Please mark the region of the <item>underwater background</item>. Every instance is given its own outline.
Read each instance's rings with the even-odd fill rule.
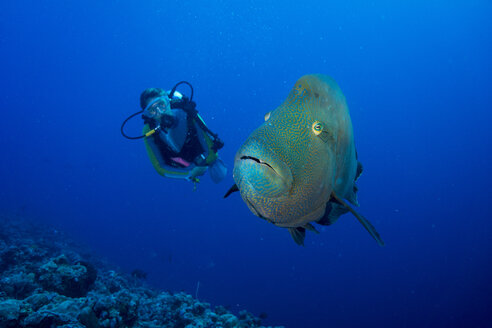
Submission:
[[[21,1],[0,2],[0,182],[0,214],[12,217],[27,217],[65,232],[128,272],[137,268],[146,272],[149,284],[165,290],[185,291],[208,302],[227,305],[233,313],[245,308],[257,315],[267,313],[266,324],[293,327],[490,327],[492,256],[490,200],[492,134],[490,128],[492,97],[492,3],[488,1],[141,1]],[[351,114],[357,150],[365,171],[358,182],[360,210],[376,227],[387,246],[381,248],[349,213],[317,235],[308,232],[305,247],[297,246],[287,232],[252,215],[238,194],[222,198],[232,184],[233,155],[248,135],[262,123],[264,115],[281,104],[298,78],[311,72],[331,75],[344,91]],[[197,108],[209,127],[226,143],[220,153],[229,170],[226,180],[216,185],[205,175],[195,192],[190,182],[162,178],[153,170],[142,141],[129,141],[120,136],[120,124],[129,115],[139,110],[139,94],[147,87],[170,88],[183,79],[194,85]],[[134,135],[141,132],[142,121],[135,117],[125,129]]]

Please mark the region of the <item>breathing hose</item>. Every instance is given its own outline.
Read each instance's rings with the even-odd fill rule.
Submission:
[[[179,85],[184,84],[188,85],[190,88],[191,92],[190,96],[189,101],[192,101],[194,93],[194,90],[192,86],[189,82],[185,81],[180,81],[173,87],[168,97],[172,99],[176,90]]]
[[[126,138],[131,140],[135,140],[150,136],[160,129],[160,125],[159,125],[145,134],[138,136],[134,137],[132,136],[128,136],[124,131],[124,127],[129,120],[134,117],[144,112],[144,108],[142,110],[135,113],[126,118],[123,122],[120,129],[122,135]],[[187,84],[190,88],[191,92],[189,100],[191,103],[192,97],[193,99],[194,91],[192,86],[189,82],[185,81],[180,81],[174,86],[168,96],[171,100],[174,95],[178,86],[182,84]]]
[[[126,135],[124,131],[124,127],[127,122],[132,118],[137,115],[143,113],[143,110],[140,111],[135,113],[131,115],[123,121],[123,122],[120,129],[122,135],[126,138],[132,140],[140,139],[145,137],[145,134],[140,136],[134,137]]]

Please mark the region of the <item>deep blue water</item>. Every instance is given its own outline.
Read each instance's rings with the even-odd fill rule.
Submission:
[[[265,323],[299,327],[491,327],[492,223],[490,215],[492,87],[492,4],[488,1],[384,1],[378,2],[356,1],[194,1],[2,1],[0,5],[0,182],[0,215],[26,216],[66,231],[130,273],[136,267],[148,272],[149,283],[164,289],[195,294],[198,281],[200,300],[270,315]],[[282,103],[297,79],[308,72],[332,75],[342,88],[350,107],[359,158],[366,169],[359,182],[360,211],[374,224],[387,244],[381,249],[353,217],[348,214],[318,235],[308,234],[305,247],[297,247],[286,230],[275,227],[252,215],[237,194],[225,200],[221,198],[233,182],[231,174],[217,186],[206,176],[195,193],[190,183],[162,178],[152,168],[142,142],[125,140],[118,130],[123,119],[139,109],[139,92],[148,87],[171,88],[177,81],[186,80],[193,84],[199,112],[227,144],[220,153],[232,172],[234,154],[249,133],[263,121],[264,114]],[[138,134],[142,122],[135,118],[126,128]]]

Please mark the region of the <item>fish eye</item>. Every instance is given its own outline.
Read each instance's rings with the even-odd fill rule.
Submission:
[[[271,114],[271,112],[267,112],[269,113],[265,114],[264,119],[266,121],[270,118]]]
[[[320,135],[323,130],[323,126],[321,122],[317,121],[315,121],[312,125],[312,129],[315,134],[316,135]]]

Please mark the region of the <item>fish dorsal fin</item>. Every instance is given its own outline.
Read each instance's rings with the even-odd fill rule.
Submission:
[[[234,192],[240,191],[239,190],[236,184],[234,184],[226,193],[223,198],[227,198],[228,196]]]
[[[344,205],[359,221],[371,235],[378,243],[380,246],[384,246],[384,243],[379,234],[371,223],[361,215],[358,213],[347,204],[344,200],[340,198],[339,198],[333,191],[331,195],[334,200],[335,200],[340,204]]]
[[[363,166],[360,161],[357,161],[357,168],[355,177],[354,181],[357,181],[358,179],[361,175],[363,171]]]
[[[304,246],[305,233],[306,229],[302,227],[297,227],[295,228],[288,228],[288,230],[290,234],[296,243],[297,244],[301,246]]]
[[[363,168],[362,164],[358,161],[357,162],[357,167],[352,190],[345,196],[348,201],[353,205],[358,207],[359,205],[357,198],[357,194],[358,188],[356,184],[356,182],[362,173],[363,172]]]

